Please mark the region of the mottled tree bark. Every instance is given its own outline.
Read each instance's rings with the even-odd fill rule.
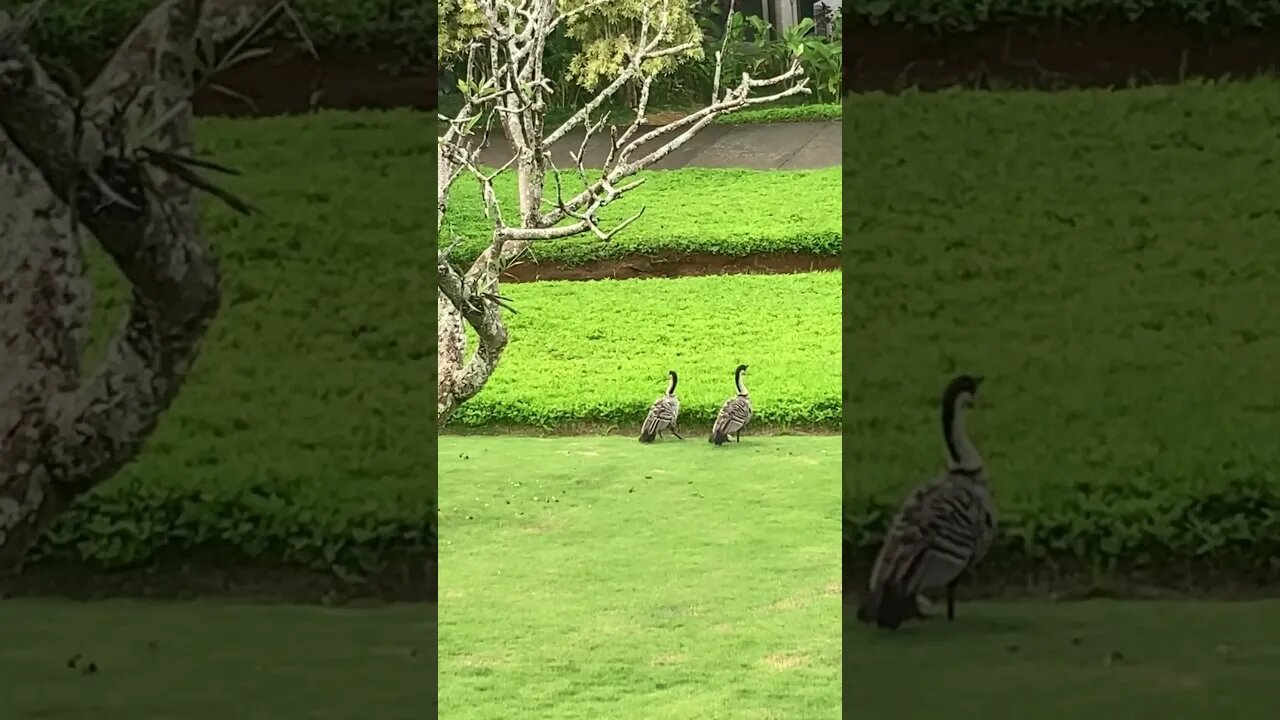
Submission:
[[[0,29],[0,302],[0,558],[0,575],[13,571],[50,522],[78,496],[114,474],[137,455],[180,390],[219,307],[219,270],[199,221],[196,191],[180,178],[131,156],[113,153],[93,122],[85,126],[78,143],[74,103],[47,77],[18,34]],[[189,157],[193,150],[191,113],[193,41],[200,22],[213,21],[219,35],[250,27],[272,3],[243,0],[166,0],[152,11],[85,93],[86,115],[97,120],[143,85],[148,89],[140,120],[157,126],[149,146]],[[104,248],[132,287],[131,305],[102,362],[90,369],[80,366],[91,300],[82,247],[71,226],[72,193],[79,227]],[[10,23],[0,15],[0,28]]]

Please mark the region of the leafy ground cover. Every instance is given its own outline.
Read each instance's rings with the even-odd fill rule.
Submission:
[[[967,603],[958,608],[957,620],[911,626],[891,635],[854,623],[852,611],[845,614],[843,668],[845,717],[940,717],[961,707],[966,717],[1009,717],[1010,708],[1034,708],[1034,717],[1043,720],[1074,720],[1084,717],[1106,720],[1231,717],[1241,720],[1263,720],[1274,716],[1274,679],[1280,667],[1280,602],[1272,600],[1257,602],[1203,602]],[[920,678],[928,678],[929,692],[920,692]]]
[[[935,473],[941,465],[936,398],[948,375],[960,370],[988,376],[971,426],[990,466],[1007,524],[989,575],[1014,583],[1081,573],[1090,582],[1140,577],[1154,584],[1214,583],[1210,570],[1248,584],[1267,581],[1277,549],[1280,389],[1271,379],[1280,356],[1280,319],[1263,309],[1280,306],[1280,245],[1275,244],[1275,165],[1280,156],[1273,120],[1280,112],[1274,81],[1106,92],[942,94],[862,97],[846,106],[846,189],[859,200],[846,210],[851,239],[844,247],[846,363],[851,402],[845,417],[846,499],[854,567],[868,566],[886,515],[911,485]]]
[[[665,251],[710,253],[737,256],[790,252],[827,256],[838,256],[841,244],[840,209],[840,168],[799,171],[764,171],[694,168],[640,173],[644,186],[612,203],[600,212],[601,224],[607,228],[646,208],[643,217],[606,244],[590,234],[534,247],[532,254],[538,261],[573,265],[590,261]],[[478,184],[463,179],[456,184],[441,242],[456,244],[450,255],[458,263],[471,262],[488,244],[493,223],[485,218]],[[518,208],[515,176],[505,173],[494,185],[503,208]],[[580,180],[568,173],[563,181],[566,198],[581,190]],[[546,181],[547,198],[556,198],[553,178]]]
[[[437,697],[436,614],[433,605],[414,605],[336,610],[316,607],[258,606],[205,601],[176,604],[114,601],[79,603],[45,600],[2,600],[0,606],[8,640],[0,650],[0,675],[5,678],[4,717],[14,720],[136,720],[140,718],[182,718],[186,720],[220,720],[231,717],[249,720],[346,720],[368,714],[389,720],[412,720],[430,714]]]
[[[630,438],[535,438],[441,437],[440,444],[441,521],[443,549],[440,644],[441,716],[480,720],[505,720],[517,706],[529,716],[554,720],[645,717],[678,719],[830,717],[839,703],[840,618],[835,489],[840,463],[839,439],[832,437],[744,437],[740,446],[712,448],[702,439],[643,445]]]
[[[504,287],[518,313],[509,317],[510,342],[500,366],[483,391],[461,408],[452,423],[462,426],[562,428],[582,423],[618,425],[624,435],[636,430],[654,399],[664,391],[668,369],[680,374],[681,426],[691,437],[704,439],[721,404],[734,393],[733,372],[739,363],[749,364],[747,384],[752,396],[757,431],[790,426],[833,430],[839,426],[841,410],[839,320],[841,277],[836,271],[790,275],[747,275],[616,281],[527,283]]]

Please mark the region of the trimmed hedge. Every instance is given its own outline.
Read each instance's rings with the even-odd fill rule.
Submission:
[[[1177,571],[1182,560],[1253,578],[1276,557],[1280,455],[1280,386],[1273,382],[1280,346],[1280,277],[1280,244],[1274,242],[1280,155],[1273,119],[1280,115],[1280,81],[1055,93],[983,92],[862,96],[846,105],[847,138],[874,137],[875,143],[845,142],[847,225],[858,241],[845,246],[847,378],[855,378],[845,422],[848,512],[854,525],[855,557],[867,564],[888,513],[914,484],[936,473],[942,462],[936,405],[943,383],[957,370],[987,375],[971,426],[990,467],[1007,529],[985,577],[1096,563],[1104,572]]]
[[[224,473],[206,485],[183,480],[181,474],[152,473],[163,460],[143,454],[141,471],[109,482],[73,505],[50,529],[28,557],[28,567],[73,567],[86,572],[112,572],[142,568],[176,568],[203,561],[221,567],[289,568],[327,573],[353,585],[406,563],[422,565],[437,560],[435,481],[430,467],[422,467],[416,475],[362,479],[356,474],[344,481],[318,482],[296,475],[271,481],[253,481],[254,472],[247,462],[230,462]],[[242,455],[239,447],[227,448],[228,457]]]
[[[577,423],[610,423],[637,430],[653,401],[664,391],[668,369],[680,374],[681,426],[693,438],[708,430],[722,403],[734,393],[733,370],[740,362],[750,365],[747,383],[752,395],[755,426],[838,427],[841,413],[839,320],[841,277],[836,271],[794,275],[736,275],[620,281],[522,283],[503,287],[519,314],[509,316],[510,343],[499,368],[481,393],[460,408],[452,423],[463,426],[526,426],[550,428]]]
[[[846,19],[853,27],[898,26],[918,27],[945,32],[966,32],[986,27],[1008,24],[1038,24],[1051,25],[1149,21],[1225,29],[1259,28],[1280,21],[1280,0],[1127,0],[1123,3],[1106,0],[990,0],[981,3],[970,0],[852,0],[843,7]]]
[[[699,252],[733,256],[786,252],[806,253],[818,256],[838,256],[842,237],[840,217],[842,203],[840,167],[806,171],[763,171],[695,168],[641,173],[645,184],[601,210],[601,224],[606,228],[647,207],[644,216],[606,244],[589,234],[535,246],[533,252],[538,261],[574,265],[591,261],[662,252]],[[461,177],[453,189],[443,242],[454,234],[463,238],[451,255],[458,264],[468,263],[487,247],[493,224],[484,217],[478,184]],[[506,172],[495,185],[503,208],[517,208],[515,176]],[[581,190],[581,182],[570,172],[564,178],[566,196]],[[554,180],[547,179],[547,198],[555,198]]]
[[[1045,486],[1034,482],[1034,490],[1021,490],[1018,477],[995,475],[1000,527],[998,539],[978,572],[980,580],[998,578],[1014,585],[1027,580],[1038,584],[1128,580],[1157,585],[1212,585],[1226,575],[1241,585],[1275,585],[1280,565],[1280,477],[1273,473],[1246,474],[1234,473],[1207,482],[1173,477],[1118,481],[1082,481],[1073,485]],[[904,497],[859,493],[845,499],[846,573],[865,581],[889,524]]]

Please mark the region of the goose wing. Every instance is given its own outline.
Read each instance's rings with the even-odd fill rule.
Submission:
[[[728,434],[735,433],[743,428],[751,418],[752,412],[750,401],[744,396],[734,396],[725,402],[719,412],[713,427],[713,433]]]
[[[661,430],[674,425],[678,417],[679,405],[674,397],[664,396],[654,402],[646,417],[642,427],[642,434],[653,434]]]
[[[899,594],[910,596],[948,584],[977,561],[989,546],[993,521],[983,494],[973,483],[958,481],[949,475],[914,490],[909,496],[893,522],[873,569],[870,586],[873,590],[883,586],[894,587]]]

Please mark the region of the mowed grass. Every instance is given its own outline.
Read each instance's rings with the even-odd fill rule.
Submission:
[[[506,720],[517,707],[523,715],[551,720],[615,718],[714,719],[831,718],[839,702],[840,633],[838,523],[839,438],[759,438],[744,434],[742,443],[715,449],[702,438],[643,446],[632,438],[544,438],[440,437],[441,548],[441,716],[462,720]]]
[[[1003,498],[1035,496],[1043,486],[1146,482],[1157,495],[1160,485],[1220,484],[1229,476],[1256,474],[1280,467],[1280,385],[1273,380],[1280,357],[1280,316],[1268,309],[1280,306],[1280,243],[1275,242],[1280,151],[1273,121],[1280,113],[1280,82],[1259,81],[1235,85],[1195,85],[1114,92],[908,94],[858,97],[846,103],[845,307],[847,411],[845,464],[855,491],[899,498],[907,486],[935,473],[941,461],[936,399],[947,377],[958,370],[987,376],[971,425]]]
[[[140,720],[144,719],[221,720],[232,717],[248,720],[347,720],[366,716],[392,720],[415,720],[428,716],[436,701],[435,610],[431,605],[392,606],[375,609],[332,609],[278,605],[260,606],[214,602],[170,603],[112,602],[76,603],[47,600],[2,600],[0,604],[6,639],[0,650],[0,677],[4,677],[4,719],[9,720]],[[97,672],[86,672],[91,662]]]
[[[844,638],[844,718],[919,717],[966,717],[1002,717],[1025,713],[1040,720],[1189,720],[1201,718],[1263,720],[1275,717],[1275,679],[1280,670],[1280,600],[1232,603],[1091,601],[1076,603],[961,603],[954,624],[941,619],[913,625],[890,635],[854,622],[852,608],[846,612]]]
[[[462,426],[518,426],[552,428],[578,423],[616,424],[625,435],[636,431],[653,401],[665,391],[668,370],[678,371],[682,428],[694,436],[707,432],[722,403],[735,393],[733,374],[738,364],[749,365],[746,382],[752,397],[755,428],[793,426],[838,429],[840,420],[840,273],[816,272],[792,275],[736,275],[616,281],[522,283],[503,287],[518,313],[507,315],[510,342],[499,366],[484,389],[460,409],[452,422]]]

